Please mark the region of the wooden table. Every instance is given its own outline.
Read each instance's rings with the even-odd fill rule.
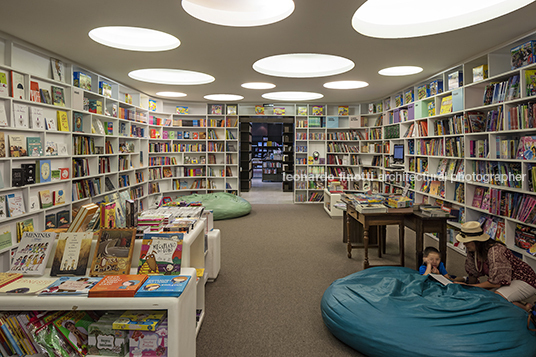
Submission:
[[[415,255],[416,259],[416,268],[417,270],[422,263],[424,233],[439,233],[439,250],[442,256],[442,260],[446,265],[447,257],[447,219],[454,218],[449,216],[439,217],[432,217],[424,215],[421,211],[416,211],[411,215],[409,215],[404,218],[404,225],[416,233]]]
[[[346,222],[347,226],[347,234],[349,234],[351,227],[351,220],[354,219],[363,225],[363,246],[365,255],[363,264],[365,269],[371,266],[369,263],[368,253],[369,239],[369,230],[371,226],[399,225],[399,246],[400,266],[404,266],[404,228],[405,216],[413,214],[413,208],[389,209],[387,213],[362,213],[357,211],[353,205],[347,202]],[[351,251],[359,246],[353,246],[349,236],[347,238],[347,243],[348,257],[351,258]],[[381,258],[382,243],[382,237],[379,237],[379,255]]]

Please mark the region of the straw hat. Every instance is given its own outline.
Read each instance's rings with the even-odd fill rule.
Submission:
[[[487,233],[483,232],[482,228],[479,222],[473,221],[462,224],[461,228],[461,232],[456,237],[457,241],[464,243],[474,241],[478,241],[483,242],[487,241],[490,237]]]

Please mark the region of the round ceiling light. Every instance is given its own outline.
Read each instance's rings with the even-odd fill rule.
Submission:
[[[535,1],[536,0],[452,0],[448,2],[448,9],[445,8],[445,2],[441,1],[419,0],[368,0],[356,11],[352,19],[352,26],[358,32],[366,36],[381,38],[405,38],[425,36],[447,32],[471,26],[491,20],[519,9]]]
[[[423,68],[416,66],[396,66],[394,67],[385,68],[377,72],[381,75],[388,76],[403,76],[415,74],[419,73],[423,71]]]
[[[339,56],[322,54],[306,53],[297,53],[293,54],[288,54],[276,55],[264,58],[257,61],[253,64],[253,69],[260,73],[273,76],[293,78],[306,78],[321,77],[339,74],[349,71],[355,66],[354,62],[348,59]]]
[[[236,101],[241,100],[245,97],[239,95],[229,94],[212,94],[208,95],[205,95],[204,98],[208,100],[221,101]]]
[[[155,30],[135,27],[115,26],[108,26],[93,29],[88,34],[91,39],[103,45],[124,50],[153,52],[170,50],[179,47],[181,43],[179,39],[174,36],[167,33]]]
[[[244,83],[241,85],[243,88],[250,89],[271,89],[276,87],[276,85],[271,83],[261,82],[247,82],[249,83]]]
[[[362,81],[355,81],[348,80],[344,81],[338,81],[328,82],[324,84],[324,87],[330,89],[356,89],[366,87],[370,84],[369,83]]]
[[[216,78],[204,73],[185,70],[156,68],[154,69],[142,69],[131,71],[128,76],[136,80],[151,83],[173,85],[196,85],[205,84],[213,82]]]
[[[168,97],[178,98],[179,97],[184,97],[188,95],[185,93],[179,92],[163,91],[161,92],[157,92],[156,94],[157,96]]]
[[[217,25],[240,27],[262,26],[280,21],[291,15],[294,10],[296,4],[291,0],[224,0],[182,0],[182,6],[185,11],[192,16],[200,20]]]
[[[272,100],[293,101],[302,101],[319,99],[323,97],[323,95],[319,93],[311,92],[287,91],[280,92],[276,92],[266,93],[262,95],[263,98]]]

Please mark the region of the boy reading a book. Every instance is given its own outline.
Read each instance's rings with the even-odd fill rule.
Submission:
[[[447,271],[444,265],[441,261],[441,257],[440,253],[436,248],[432,247],[426,247],[423,253],[423,264],[420,266],[419,271],[421,275],[427,275],[431,273],[443,275],[446,278],[452,280]]]

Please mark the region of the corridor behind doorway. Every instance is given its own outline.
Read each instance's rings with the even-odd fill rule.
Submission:
[[[252,204],[293,204],[293,192],[282,192],[282,182],[263,182],[261,178],[252,178],[252,186],[249,192],[241,192],[240,196]]]

